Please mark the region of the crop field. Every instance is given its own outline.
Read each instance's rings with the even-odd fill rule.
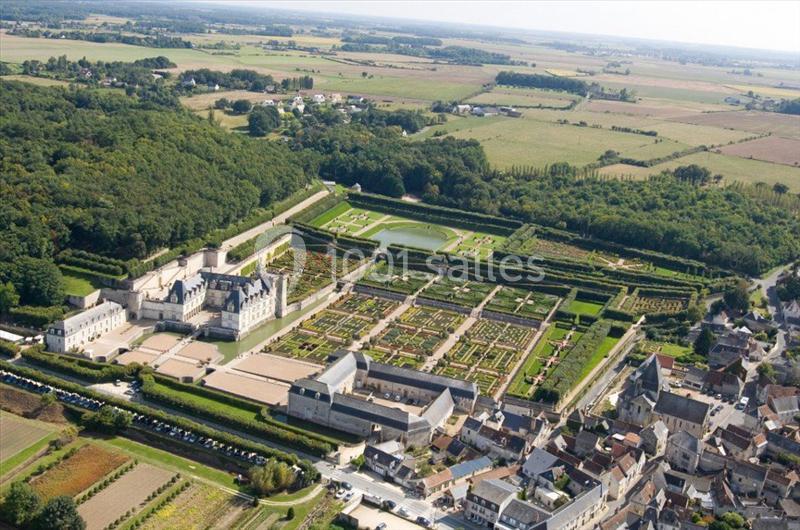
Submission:
[[[346,313],[366,317],[373,320],[379,320],[386,317],[400,305],[396,302],[383,298],[358,294],[350,294],[335,304],[332,309]]]
[[[102,530],[117,519],[130,511],[137,512],[143,507],[149,495],[159,487],[167,483],[174,474],[170,471],[147,464],[142,463],[137,465],[132,469],[96,495],[78,507],[78,512],[87,524],[87,530]]]
[[[426,306],[414,306],[405,311],[399,318],[399,322],[413,327],[435,332],[451,332],[457,328],[465,320],[464,316],[454,312]]]
[[[263,352],[299,359],[303,359],[320,364],[324,364],[330,354],[344,346],[340,343],[334,342],[324,337],[316,335],[300,330],[295,330],[288,333],[275,342],[270,344],[264,348]]]
[[[530,107],[566,108],[581,98],[567,93],[540,89],[528,89],[504,86],[495,86],[491,91],[482,93],[468,99],[465,103],[481,105],[514,106],[523,108]]]
[[[0,463],[5,464],[8,460],[24,451],[46,437],[54,430],[52,426],[45,423],[28,420],[4,411],[0,412]]]
[[[487,319],[479,319],[466,333],[472,340],[487,344],[499,345],[521,350],[527,348],[536,333],[536,329],[519,325]]]
[[[408,326],[391,323],[387,328],[380,333],[373,341],[376,346],[383,348],[392,352],[400,352],[415,356],[421,355],[426,356],[432,355],[439,346],[445,341],[442,333],[436,333]]]
[[[689,146],[670,140],[656,141],[660,139],[636,134],[624,133],[602,128],[587,127],[543,121],[529,117],[527,110],[521,118],[493,117],[472,117],[452,119],[445,124],[429,128],[414,138],[430,138],[438,129],[458,138],[474,138],[481,142],[492,165],[501,169],[506,169],[515,166],[532,166],[539,167],[557,162],[568,161],[575,165],[586,165],[597,161],[606,150],[612,149],[624,156],[645,160],[666,155],[684,149]],[[568,119],[570,114],[565,114],[564,118]]]
[[[96,445],[89,444],[82,447],[73,455],[31,481],[31,486],[44,500],[61,495],[74,496],[83,491],[102,478],[130,460],[126,455],[109,451]]]
[[[240,521],[241,517],[250,515],[255,511],[246,500],[209,485],[195,482],[186,490],[165,506],[156,511],[140,528],[144,530],[167,530],[178,528],[197,530],[206,528],[217,529],[239,527],[233,523]]]
[[[373,325],[373,321],[368,318],[356,315],[347,314],[342,312],[330,310],[324,310],[302,324],[302,328],[317,334],[327,337],[331,337],[344,341],[356,340],[360,336]]]
[[[421,296],[431,299],[452,303],[466,307],[477,307],[489,294],[493,290],[495,286],[491,284],[472,281],[461,280],[445,276],[442,276],[435,282],[422,291]]]
[[[555,295],[513,287],[503,286],[485,306],[486,310],[510,314],[539,320],[543,320],[558,303],[559,297]]]
[[[726,155],[731,155],[792,166],[797,166],[800,162],[800,140],[775,136],[770,136],[742,143],[730,145],[721,148],[721,152]]]
[[[780,136],[800,138],[800,116],[784,114],[753,111],[726,111],[720,112],[697,114],[676,117],[672,120],[688,123],[740,130],[761,134],[771,133]]]
[[[800,192],[800,168],[780,164],[710,152],[699,152],[647,168],[618,164],[601,168],[600,173],[615,176],[627,176],[635,178],[646,178],[650,175],[658,174],[665,170],[670,170],[680,166],[695,164],[708,168],[712,174],[721,174],[724,178],[723,183],[730,183],[736,181],[750,183],[763,182],[770,186],[776,183],[786,184],[792,192]]]

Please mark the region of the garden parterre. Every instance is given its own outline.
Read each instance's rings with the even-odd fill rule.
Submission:
[[[266,346],[263,350],[266,353],[270,353],[294,358],[303,359],[320,364],[324,364],[330,354],[343,346],[343,345],[321,336],[300,330],[295,330],[288,333],[275,342]]]
[[[349,294],[333,306],[334,310],[341,311],[345,313],[358,315],[374,319],[382,319],[389,315],[399,304],[387,299],[374,296],[370,296],[359,294]]]
[[[446,276],[442,276],[435,282],[422,291],[421,296],[427,298],[451,303],[467,307],[477,307],[495,287],[493,284],[457,279]]]
[[[412,294],[418,291],[432,279],[433,275],[419,271],[409,270],[404,270],[399,266],[392,266],[385,262],[380,262],[371,268],[359,282],[361,284],[384,289],[405,294]]]
[[[503,286],[492,298],[485,307],[486,310],[510,314],[540,320],[544,320],[553,308],[558,303],[559,297],[555,295],[515,287]]]
[[[399,317],[400,322],[407,325],[435,332],[452,332],[465,320],[464,316],[454,312],[427,306],[412,306]]]

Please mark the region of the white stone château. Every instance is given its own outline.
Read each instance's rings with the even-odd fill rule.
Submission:
[[[202,271],[188,278],[175,281],[164,300],[146,300],[141,303],[141,318],[163,321],[188,322],[205,308],[220,311],[219,327],[233,332],[237,340],[266,321],[282,315],[286,305],[287,289],[287,278],[283,275],[266,273],[259,271],[254,278]]]
[[[121,326],[126,322],[126,311],[120,304],[110,301],[106,301],[74,316],[54,323],[48,330],[45,339],[46,345],[48,350],[59,353],[78,351],[91,342]]]

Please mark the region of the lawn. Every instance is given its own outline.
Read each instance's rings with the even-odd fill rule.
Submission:
[[[691,354],[692,352],[692,348],[687,346],[682,346],[678,344],[656,341],[647,340],[642,342],[642,351],[648,354],[653,353],[657,353],[675,358]]]
[[[83,297],[90,294],[104,285],[91,275],[82,273],[72,268],[60,267],[64,279],[65,293],[72,296]]]
[[[595,316],[599,315],[605,305],[603,304],[591,301],[584,301],[575,299],[564,310],[570,312],[580,315]]]

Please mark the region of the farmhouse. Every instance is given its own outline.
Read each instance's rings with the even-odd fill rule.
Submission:
[[[48,350],[59,353],[76,351],[103,335],[123,325],[126,321],[125,311],[121,305],[110,301],[106,301],[94,307],[66,319],[56,322],[48,329],[45,339]]]
[[[209,326],[209,330],[219,335],[228,336],[237,340],[264,322],[282,314],[286,304],[287,281],[286,276],[261,272],[254,278],[201,271],[190,278],[175,280],[164,300],[146,300],[142,303],[141,312],[142,318],[172,322],[188,322],[204,308],[220,310],[220,321],[215,325]]]
[[[429,443],[435,429],[443,425],[455,408],[471,413],[478,395],[477,384],[374,362],[369,356],[362,353],[341,350],[332,356],[336,359],[323,373],[314,379],[305,378],[295,381],[289,392],[288,415],[368,438],[383,440],[398,440],[408,445],[423,445]],[[426,404],[419,410],[408,410],[400,405],[401,400]],[[393,403],[385,404],[378,402],[382,394],[395,398]]]

